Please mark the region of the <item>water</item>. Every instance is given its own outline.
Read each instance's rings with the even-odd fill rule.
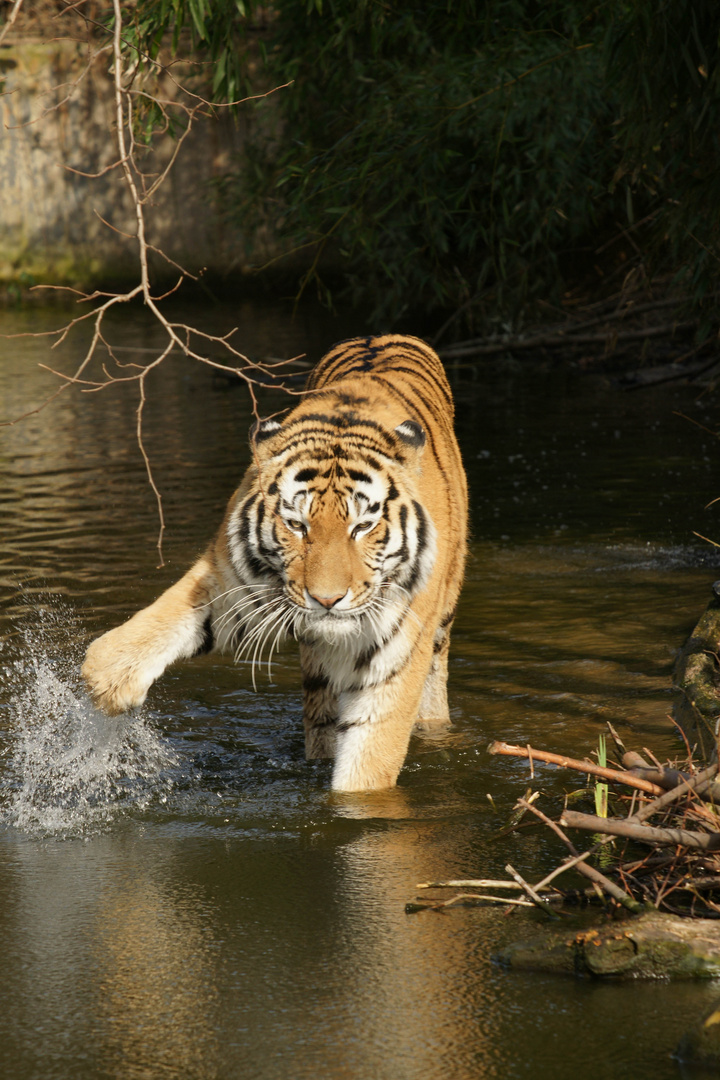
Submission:
[[[682,1075],[670,1054],[693,1015],[710,1009],[720,992],[711,985],[614,985],[504,972],[490,958],[503,943],[543,930],[542,917],[481,908],[406,916],[418,882],[441,878],[503,875],[507,861],[534,880],[560,858],[556,840],[536,828],[495,839],[517,797],[532,785],[550,813],[583,779],[540,767],[533,783],[523,762],[487,756],[486,743],[497,737],[581,756],[593,750],[608,719],[632,748],[651,747],[660,757],[680,751],[671,720],[670,670],[675,652],[702,610],[720,567],[714,548],[692,534],[719,537],[718,507],[703,508],[718,493],[715,438],[676,413],[713,428],[714,400],[682,387],[624,395],[600,378],[543,370],[541,363],[453,370],[459,430],[472,488],[473,543],[451,661],[452,732],[443,738],[413,744],[396,791],[352,798],[329,794],[329,765],[303,761],[297,659],[287,644],[254,693],[248,665],[208,656],[168,672],[137,716],[107,720],[88,704],[77,673],[87,641],[151,600],[183,571],[209,538],[248,459],[249,406],[243,388],[175,359],[148,382],[146,441],[167,517],[164,567],[158,570],[156,507],[134,439],[136,397],[128,386],[85,395],[73,391],[0,435],[0,579],[2,583],[0,717],[0,1075],[23,1079],[321,1077],[342,1078],[611,1077],[653,1072],[659,1078]],[[250,356],[319,355],[330,343],[363,328],[346,320],[313,316],[295,324],[281,305],[187,312],[219,333],[236,324]],[[9,417],[36,407],[54,387],[44,338],[22,338],[0,345],[0,402]],[[119,314],[109,329],[125,350],[153,349],[160,336],[140,311]],[[3,313],[0,331],[39,330],[58,323],[57,311]],[[77,364],[83,342],[69,342],[51,364]],[[267,392],[263,412],[279,407]]]

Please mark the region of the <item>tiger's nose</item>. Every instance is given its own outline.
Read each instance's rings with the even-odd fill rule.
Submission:
[[[346,594],[346,592],[330,596],[318,594],[314,594],[308,590],[308,595],[319,604],[329,610],[336,605],[339,601],[343,599]]]

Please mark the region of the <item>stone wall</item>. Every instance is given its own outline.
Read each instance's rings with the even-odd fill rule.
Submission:
[[[119,167],[93,179],[80,173],[99,173],[117,160],[110,53],[106,52],[96,60],[78,83],[88,64],[87,45],[73,40],[24,34],[7,37],[0,53],[0,284],[24,287],[33,283],[93,285],[100,281],[137,279],[134,211]],[[203,268],[220,275],[244,269],[245,247],[241,233],[224,222],[212,183],[226,171],[243,146],[244,131],[240,123],[227,114],[196,120],[175,167],[147,210],[149,240],[173,260],[194,273]],[[176,144],[167,134],[155,140],[152,155],[145,155],[143,167],[153,173],[163,168]],[[169,97],[179,94],[174,80],[167,79],[162,89]],[[178,274],[162,261],[163,274]],[[173,76],[182,78],[182,69],[173,69]]]

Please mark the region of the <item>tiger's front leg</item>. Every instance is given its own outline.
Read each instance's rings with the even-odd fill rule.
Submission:
[[[338,703],[337,696],[329,685],[329,681],[317,660],[311,647],[301,643],[300,651],[303,691],[303,722],[305,734],[305,755],[307,760],[335,757],[336,741],[336,726],[338,718]]]
[[[134,615],[125,623],[107,632],[90,645],[82,669],[82,673],[93,701],[106,712],[113,715],[138,707],[143,703],[150,687],[171,663],[211,650],[213,645],[211,601],[223,591],[210,558],[206,555],[200,558],[191,569],[152,604]]]
[[[451,726],[447,691],[448,677],[448,659],[450,639],[450,630],[454,613],[453,611],[442,622],[435,632],[433,644],[433,655],[429,671],[426,678],[420,703],[415,729],[418,734],[436,734],[444,731]]]
[[[331,784],[333,790],[350,792],[369,791],[393,787],[406,757],[410,738],[417,717],[425,683],[432,659],[432,639],[417,644],[410,660],[400,672],[383,683],[360,690],[343,692],[339,696],[339,716],[335,729],[335,761]]]

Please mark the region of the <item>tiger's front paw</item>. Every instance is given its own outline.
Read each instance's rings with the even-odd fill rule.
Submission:
[[[131,650],[123,639],[123,627],[118,627],[92,642],[87,652],[81,672],[93,702],[111,716],[139,707],[144,701],[154,678],[135,650]]]

